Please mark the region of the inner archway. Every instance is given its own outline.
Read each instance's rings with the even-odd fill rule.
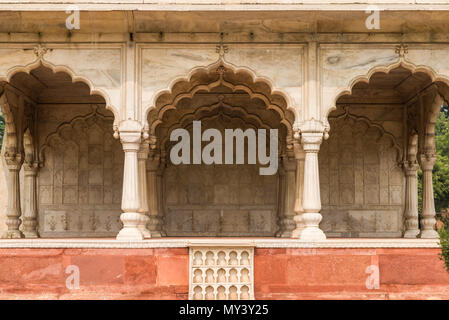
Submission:
[[[121,197],[121,184],[123,168],[123,152],[119,141],[113,138],[114,114],[106,108],[105,97],[91,93],[91,88],[82,81],[74,82],[71,76],[64,72],[56,72],[49,67],[40,64],[35,68],[26,72],[19,71],[10,77],[8,82],[1,83],[2,94],[0,102],[7,124],[3,151],[6,161],[7,170],[10,174],[8,191],[13,195],[8,211],[8,230],[3,237],[108,237],[115,236],[122,226],[119,220]],[[15,178],[17,169],[21,173]]]
[[[374,72],[368,80],[354,83],[350,93],[343,95],[337,100],[336,109],[329,114],[330,132],[330,139],[324,142],[319,155],[323,221],[321,225],[329,237],[419,237],[419,225],[428,225],[427,230],[434,230],[434,220],[429,213],[424,213],[422,221],[418,222],[418,212],[422,211],[418,206],[416,180],[418,168],[427,162],[426,158],[435,152],[435,145],[432,139],[435,120],[433,115],[443,102],[448,88],[446,84],[433,78],[430,73],[423,71],[414,71],[405,66],[400,65],[388,71]]]
[[[151,109],[148,115],[152,159],[160,160],[158,171],[160,179],[158,186],[158,195],[149,195],[150,199],[157,198],[160,202],[157,208],[157,214],[151,214],[158,217],[160,227],[164,229],[168,236],[273,236],[284,231],[279,223],[287,210],[292,217],[293,213],[294,200],[290,198],[285,202],[286,181],[283,162],[293,159],[292,130],[295,115],[288,107],[286,100],[281,94],[272,93],[272,89],[268,83],[255,80],[247,71],[237,71],[230,67],[220,63],[214,67],[198,70],[188,79],[180,80],[173,85],[170,91],[159,96],[155,108]],[[245,153],[245,164],[225,164],[224,157],[225,147],[222,139],[223,160],[221,164],[173,164],[170,158],[170,152],[176,142],[170,141],[170,136],[173,131],[180,128],[185,129],[192,135],[193,121],[201,121],[202,132],[208,129],[217,129],[224,138],[226,129],[256,130],[265,129],[268,135],[270,129],[278,129],[277,167],[280,169],[273,175],[259,175],[259,168],[266,166],[259,163],[248,164],[248,140],[244,139]],[[267,154],[274,151],[269,149],[269,139],[267,139]],[[202,148],[209,143],[202,141]],[[294,183],[287,188],[295,188]]]

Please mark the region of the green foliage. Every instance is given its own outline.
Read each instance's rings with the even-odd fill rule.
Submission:
[[[435,141],[437,152],[437,158],[433,172],[433,178],[435,205],[436,212],[440,213],[449,207],[449,110],[447,106],[443,106],[436,123],[435,132]],[[440,255],[440,259],[444,261],[446,270],[449,272],[449,220],[446,214],[441,215],[441,219],[444,225],[439,231],[441,252]],[[421,181],[419,181],[419,187],[421,193]]]
[[[435,142],[437,153],[437,158],[433,172],[433,181],[435,204],[436,213],[439,213],[449,207],[449,111],[447,106],[443,106],[436,123],[435,130]],[[422,197],[422,171],[419,169],[418,174],[419,178],[418,183],[419,199],[418,197],[419,207],[421,209]]]
[[[435,202],[436,211],[439,212],[449,207],[449,114],[446,108],[442,108],[442,113],[441,111],[436,123],[435,132],[436,133],[435,140],[437,152],[437,158],[433,173],[433,178]]]
[[[5,129],[5,122],[3,114],[0,111],[0,151],[1,149],[3,140]]]
[[[449,272],[449,227],[444,227],[446,228],[442,228],[439,230],[440,240],[441,253],[439,255],[440,259],[444,261],[447,272]]]

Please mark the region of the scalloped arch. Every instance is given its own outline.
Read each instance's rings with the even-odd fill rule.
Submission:
[[[349,82],[348,86],[340,90],[335,97],[331,107],[326,110],[326,120],[329,116],[329,114],[337,108],[336,106],[338,99],[345,95],[351,95],[353,88],[357,83],[362,82],[369,84],[371,79],[374,74],[378,73],[382,73],[389,74],[393,70],[397,68],[402,67],[408,70],[413,74],[418,73],[425,73],[431,79],[432,83],[437,82],[441,82],[449,87],[449,77],[439,74],[429,66],[421,65],[416,65],[409,61],[403,60],[405,59],[401,59],[396,62],[392,64],[388,65],[384,65],[376,66],[370,69],[367,73],[363,75],[359,75],[355,77]]]
[[[208,115],[203,118],[202,120],[208,120],[215,119],[221,116],[231,119],[238,119],[245,123],[248,123],[246,118],[241,115],[236,115],[222,114],[217,113],[217,114]],[[161,149],[162,153],[166,152],[165,146],[168,141],[168,136],[164,138]],[[185,128],[185,125],[179,124],[181,123],[177,123],[171,127],[170,130],[173,130],[177,128]],[[253,123],[249,123],[250,127],[251,125],[253,128],[257,128],[256,127]],[[270,128],[268,126],[264,126],[265,130]]]
[[[10,106],[6,97],[6,92],[3,92],[0,96],[0,102],[1,110],[4,116],[5,124],[4,140],[5,150],[8,153],[14,154],[18,152],[17,138],[16,133],[16,126],[14,120],[14,116],[12,112],[11,106]]]
[[[354,120],[355,121],[359,121],[363,122],[370,128],[375,128],[379,130],[382,134],[382,136],[385,136],[389,138],[392,143],[392,147],[396,150],[396,160],[397,162],[401,162],[403,156],[403,152],[394,135],[385,130],[385,129],[382,125],[372,122],[369,118],[352,114],[346,108],[345,113],[344,113],[340,115],[333,117],[328,118],[331,120],[340,120],[348,117]]]
[[[279,88],[274,87],[271,80],[266,77],[259,76],[252,70],[246,67],[239,67],[232,64],[221,59],[207,66],[201,66],[193,68],[188,74],[187,76],[181,76],[177,77],[170,82],[167,88],[159,90],[155,93],[149,106],[146,106],[143,111],[144,117],[144,121],[146,121],[151,110],[156,108],[156,103],[160,97],[166,94],[172,95],[174,86],[179,83],[184,82],[190,83],[193,76],[198,73],[209,73],[214,69],[222,66],[230,70],[235,74],[241,73],[242,72],[248,74],[252,80],[252,84],[261,83],[267,85],[270,89],[270,95],[272,96],[277,95],[283,98],[286,104],[286,110],[291,111],[293,114],[295,119],[299,119],[297,108],[293,105],[293,101],[288,93]],[[267,106],[280,108],[279,107],[271,103],[268,98],[261,94],[254,92],[249,86],[243,85],[238,85],[236,86],[231,83],[228,83],[234,86],[235,90],[243,90],[249,94],[264,96],[263,102],[269,101],[268,102]],[[190,91],[192,97],[198,90],[207,90],[208,85],[203,85],[192,93],[193,90]],[[176,105],[175,99],[173,99],[171,105]],[[185,93],[188,98],[188,93]]]
[[[67,128],[73,129],[76,122],[80,121],[84,121],[90,118],[95,117],[101,118],[102,122],[108,119],[108,117],[103,115],[99,113],[95,110],[89,114],[77,116],[70,121],[61,123],[54,131],[47,135],[43,144],[39,151],[39,155],[40,159],[45,160],[44,153],[46,149],[51,147],[51,143],[52,139],[56,138],[57,139],[62,139],[61,135],[64,129]]]
[[[68,74],[72,80],[72,83],[81,82],[87,85],[89,89],[91,95],[98,95],[102,97],[105,101],[105,108],[113,113],[114,117],[114,123],[118,123],[120,119],[120,112],[116,107],[112,105],[109,97],[107,93],[100,89],[95,87],[91,81],[87,78],[76,74],[70,67],[61,65],[55,65],[50,62],[43,59],[37,59],[31,63],[24,66],[17,66],[10,68],[7,72],[6,76],[0,77],[0,82],[4,81],[9,83],[14,75],[22,72],[28,74],[32,71],[41,66],[45,67],[51,70],[54,74],[60,72]]]
[[[224,107],[225,109],[234,111],[237,110],[241,116],[233,116],[228,114],[224,114],[224,116],[232,118],[249,119],[254,121],[261,127],[266,129],[270,129],[270,126],[264,122],[262,118],[257,115],[252,113],[248,113],[246,109],[242,107],[238,106],[232,106],[223,102],[219,102],[211,106],[204,106],[197,108],[194,112],[188,113],[182,116],[179,120],[169,127],[167,134],[161,142],[161,146],[165,145],[169,136],[170,132],[177,128],[182,128],[202,112],[205,111],[212,111],[221,107]],[[218,113],[216,114],[207,115],[202,119],[212,119],[218,115]]]

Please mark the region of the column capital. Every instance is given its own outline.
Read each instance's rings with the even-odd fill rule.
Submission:
[[[156,171],[160,169],[161,163],[161,157],[159,153],[152,151],[151,151],[148,158],[147,163],[147,171]]]
[[[298,140],[295,140],[293,144],[293,148],[296,160],[304,160],[305,158],[305,153],[303,147]]]
[[[140,160],[144,160],[148,159],[149,151],[150,148],[148,143],[145,139],[144,141],[141,141],[140,146],[138,153],[138,159]]]
[[[323,133],[313,132],[305,132],[301,134],[301,141],[303,148],[303,149],[306,153],[311,152],[319,153],[318,152],[323,139]]]
[[[27,175],[37,175],[37,173],[39,169],[40,165],[39,162],[35,161],[36,162],[29,162],[25,161],[23,165],[24,171],[26,176]]]
[[[124,151],[135,151],[135,152],[139,151],[140,147],[142,132],[142,126],[139,121],[133,120],[125,120],[121,121],[118,129],[120,139],[123,146]]]
[[[417,176],[417,172],[419,168],[419,163],[418,165],[417,161],[404,161],[403,164],[403,168],[406,176]]]
[[[308,152],[318,152],[323,138],[326,139],[328,138],[328,131],[329,129],[323,121],[314,119],[313,118],[308,120],[298,123],[294,125],[294,129],[295,133],[294,136],[296,140],[300,140],[302,145],[303,151]]]
[[[5,152],[4,157],[9,170],[20,170],[24,160],[23,154],[19,153],[13,153]]]
[[[282,159],[282,166],[285,172],[290,171],[295,171],[296,169],[296,160],[291,153],[287,153],[283,155],[281,159]]]
[[[421,166],[423,171],[432,171],[435,164],[437,158],[436,154],[432,153],[424,153],[420,154],[420,160]]]

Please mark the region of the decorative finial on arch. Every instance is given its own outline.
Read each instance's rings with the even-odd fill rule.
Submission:
[[[405,55],[408,54],[408,45],[404,45],[402,42],[400,45],[396,46],[395,51],[396,54],[398,54],[399,60],[405,60]]]
[[[44,56],[49,50],[49,49],[44,46],[43,46],[40,44],[37,45],[39,46],[34,47],[33,51],[36,56],[39,60],[42,60]]]
[[[216,46],[216,53],[220,54],[219,55],[219,60],[223,61],[225,55],[229,50],[228,46],[223,44],[224,43],[221,43]]]

